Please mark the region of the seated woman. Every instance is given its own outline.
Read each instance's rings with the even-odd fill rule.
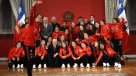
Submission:
[[[91,48],[88,46],[86,46],[88,45],[82,42],[81,44],[82,50],[82,51],[85,55],[87,58],[87,66],[85,66],[89,68],[90,66],[91,63],[92,65],[92,60],[93,58]]]
[[[84,67],[87,63],[87,56],[84,55],[84,51],[83,53],[82,50],[80,46],[76,45],[76,44],[73,40],[71,47],[72,53],[72,57],[74,65],[73,67],[75,68],[79,66],[80,64],[80,67]]]
[[[42,68],[47,68],[45,63],[47,59],[46,58],[47,53],[46,49],[45,40],[41,40],[41,45],[36,48],[35,53],[35,63],[37,67],[38,65],[38,68],[44,67]],[[36,68],[34,64],[33,67],[34,68]]]
[[[101,40],[99,44],[99,49],[100,47],[98,58],[94,64],[93,63],[94,68],[99,62],[101,59],[103,62],[103,66],[106,67],[107,65],[107,67],[111,65],[108,63],[108,61],[112,56],[115,60],[115,62],[114,66],[120,68],[121,68],[121,66],[120,61],[121,61],[118,54],[110,47],[108,42],[106,40],[106,42],[103,40]]]
[[[72,53],[70,47],[67,47],[69,46],[65,43],[67,42],[63,42],[60,44],[62,44],[60,49],[59,54],[62,64],[61,68],[65,68],[66,64],[68,69],[69,68],[70,68],[71,59],[73,59],[71,57]]]
[[[21,46],[21,42],[18,42],[16,45],[16,47],[14,47],[9,51],[8,58],[8,65],[9,69],[13,68],[17,68],[15,67],[19,68],[23,68],[24,66],[23,61],[24,63],[23,59],[24,61],[24,55],[25,55],[23,47]]]

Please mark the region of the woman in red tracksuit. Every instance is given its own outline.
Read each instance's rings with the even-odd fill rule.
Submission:
[[[77,27],[75,22],[72,22],[71,25],[71,27],[69,27],[69,30],[72,35],[73,40],[76,40],[78,37],[78,33],[79,27],[78,25]]]
[[[72,55],[73,63],[74,63],[73,67],[75,68],[79,66],[79,64],[81,68],[82,67],[86,66],[87,62],[87,55],[86,57],[85,52],[82,52],[82,48],[80,46],[76,45],[77,44],[73,41],[71,45]]]
[[[68,45],[72,42],[73,38],[72,40],[72,35],[67,28],[66,30],[65,28],[65,32],[64,35],[65,39],[68,43]]]
[[[36,48],[35,53],[35,62],[37,67],[39,68],[44,67],[42,68],[47,68],[46,65],[47,59],[46,58],[47,50],[46,52],[45,40],[41,40],[41,45]],[[33,68],[35,68],[35,65],[33,65]]]
[[[121,68],[120,59],[120,58],[116,52],[111,48],[109,43],[107,39],[106,43],[104,40],[101,40],[100,44],[99,42],[99,49],[100,47],[99,52],[98,58],[93,66],[96,66],[99,62],[101,59],[103,61],[103,65],[104,67],[107,66],[107,67],[111,65],[107,62],[110,62],[108,60],[112,58],[116,59],[115,60],[115,62],[114,66],[120,68]]]
[[[118,21],[118,19],[117,18],[113,18],[112,23],[113,39],[114,39],[113,43],[114,45],[114,49],[116,52],[116,53],[120,55],[122,61],[123,59],[123,54],[122,49],[122,45],[123,31],[123,26],[124,26],[126,22],[125,23],[124,19],[120,19],[123,21]]]
[[[34,17],[34,13],[35,5],[39,2],[35,1],[34,2],[32,9],[31,7],[30,16],[30,21],[28,23],[24,33],[25,34],[24,37],[24,49],[27,56],[27,61],[28,59],[27,64],[27,70],[28,76],[32,76],[32,68],[34,60],[35,52],[35,46],[37,45],[36,42],[39,38],[39,26],[40,28],[39,23],[41,23],[42,19],[42,16],[41,15],[37,15],[35,19]]]
[[[56,39],[59,40],[59,38],[65,33],[61,31],[60,31],[58,27],[55,27],[55,30],[52,34],[52,39]]]
[[[86,46],[88,45],[82,42],[81,44],[82,50],[82,52],[84,52],[87,58],[87,66],[85,66],[89,68],[92,63],[93,60],[91,59],[93,59],[92,54],[91,48],[88,46]]]
[[[21,42],[19,42],[15,45],[17,46],[13,48],[9,51],[8,58],[8,65],[9,69],[17,67],[18,68],[23,68],[24,63],[23,65],[24,54],[25,55],[23,47],[21,46]]]
[[[98,40],[101,36],[100,32],[101,30],[100,23],[99,22],[95,22],[95,35]]]
[[[105,23],[105,21],[103,20],[100,21],[101,28],[100,32],[101,36],[101,38],[103,38],[107,40],[111,40],[111,28],[109,24]]]
[[[65,42],[60,43],[63,44],[61,46],[63,47],[60,48],[59,55],[62,62],[62,64],[61,68],[65,68],[66,64],[68,69],[69,68],[70,68],[71,59],[72,51],[71,53],[71,48],[67,46],[69,45],[65,44],[67,43]]]

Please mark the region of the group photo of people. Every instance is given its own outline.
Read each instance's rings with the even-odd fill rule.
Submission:
[[[51,17],[51,20],[47,17],[40,14],[34,16],[34,11],[37,3],[36,0],[33,4],[33,6],[30,11],[30,17],[26,17],[24,21],[26,22],[20,26],[18,31],[16,45],[9,51],[8,58],[8,66],[10,69],[19,68],[23,68],[27,66],[27,69],[44,68],[78,68],[76,67],[87,68],[100,66],[107,67],[113,66],[116,67],[121,68],[122,65],[124,65],[124,61],[123,54],[122,45],[123,31],[127,29],[126,28],[125,24],[128,23],[123,19],[125,18],[113,18],[111,22],[112,23],[106,23],[105,19],[100,19],[102,20],[98,21],[94,18],[98,16],[90,15],[90,19],[85,19],[81,16],[78,17],[78,21],[67,22],[66,20],[62,20],[61,24],[57,22],[57,18],[54,16]]]

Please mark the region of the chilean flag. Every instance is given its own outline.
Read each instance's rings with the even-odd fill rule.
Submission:
[[[15,28],[14,33],[14,43],[17,44],[15,43],[19,41],[19,37],[17,36],[19,36],[19,32],[21,25],[25,23],[25,13],[23,5],[23,1],[21,0],[20,1],[18,11],[18,18],[17,19]]]
[[[124,52],[128,51],[128,48],[129,44],[128,46],[129,41],[128,43],[129,39],[129,28],[127,23],[126,25],[127,29],[124,31],[123,32],[123,40],[122,47]],[[123,2],[123,0],[118,0],[118,17],[120,18],[124,18],[125,20],[126,22],[127,20],[125,10]]]

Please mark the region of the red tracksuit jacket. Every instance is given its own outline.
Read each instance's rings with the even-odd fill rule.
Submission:
[[[66,56],[67,59],[68,57],[72,56],[72,53],[70,47],[68,47],[68,53],[66,53],[66,49],[62,48],[60,48],[59,55],[61,59],[63,57],[61,56]]]
[[[41,46],[39,46],[36,48],[35,55],[36,56],[45,56],[47,54],[46,47],[45,45],[43,49]]]
[[[93,55],[92,54],[92,52],[89,46],[86,47],[82,49],[82,52],[85,53],[89,56]]]
[[[82,50],[80,46],[76,46],[74,47],[73,48],[75,53],[78,57],[82,57],[84,54],[84,52],[80,52],[80,50]],[[74,56],[73,53],[72,56]]]
[[[53,38],[58,39],[63,35],[64,35],[64,32],[60,31],[58,33],[54,32],[52,34],[52,39],[55,39]]]
[[[101,36],[102,38],[106,37],[107,38],[111,38],[111,30],[110,25],[106,24],[102,25],[101,26]]]
[[[25,28],[21,28],[23,29],[20,29],[19,36],[19,41],[24,42],[25,30]]]
[[[12,60],[13,57],[18,57],[16,58],[20,57],[24,57],[24,53],[25,55],[24,51],[23,47],[22,47],[18,49],[16,47],[12,48],[9,52],[8,56],[8,60]]]
[[[112,24],[113,37],[115,39],[122,39],[123,37],[123,33],[122,29],[124,24],[126,23],[124,20],[124,18],[122,21],[116,24]]]

